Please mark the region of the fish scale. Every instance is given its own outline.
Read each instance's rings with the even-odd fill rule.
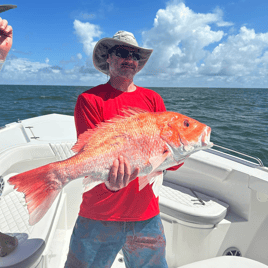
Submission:
[[[175,112],[163,112],[153,113],[134,108],[129,108],[122,111],[123,115],[117,116],[107,122],[101,123],[94,129],[90,129],[80,135],[77,142],[72,149],[76,154],[65,160],[52,163],[17,175],[12,177],[8,180],[9,184],[14,185],[16,190],[24,193],[30,217],[29,224],[33,225],[40,221],[51,206],[63,187],[72,180],[83,177],[84,191],[88,191],[97,185],[108,180],[109,172],[113,164],[113,161],[121,155],[127,158],[129,161],[132,173],[138,167],[140,171],[138,175],[139,190],[141,191],[148,183],[153,184],[152,189],[157,197],[158,189],[161,185],[161,175],[163,170],[175,165],[182,163],[191,153],[201,149],[213,146],[209,141],[211,131],[209,127],[193,119]]]

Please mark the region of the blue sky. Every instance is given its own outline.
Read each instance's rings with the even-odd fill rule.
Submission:
[[[92,62],[92,52],[95,44],[100,38],[111,37],[119,30],[124,30],[132,32],[141,46],[155,49],[152,56],[142,71],[135,76],[134,81],[137,85],[143,86],[210,87],[257,87],[268,88],[268,26],[267,19],[268,1],[236,0],[214,0],[168,1],[158,0],[110,1],[106,0],[46,1],[18,1],[14,0],[11,4],[17,4],[17,8],[0,14],[13,27],[14,37],[12,49],[0,74],[2,84],[17,84],[74,85],[93,86],[107,81],[107,77],[94,69]]]

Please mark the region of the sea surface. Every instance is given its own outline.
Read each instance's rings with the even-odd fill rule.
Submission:
[[[149,87],[160,94],[164,100],[167,110],[174,111],[184,114],[210,126],[212,128],[211,141],[218,145],[232,149],[261,159],[264,165],[268,167],[268,89],[256,89],[252,88],[248,89],[232,88],[187,88],[161,87],[155,88]],[[91,87],[71,86],[39,86],[17,85],[0,85],[0,127],[12,122],[42,115],[54,113],[73,115],[75,104],[79,94]]]

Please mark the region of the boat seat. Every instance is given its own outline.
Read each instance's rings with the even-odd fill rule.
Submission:
[[[160,189],[159,200],[160,211],[181,221],[188,222],[195,224],[204,225],[214,225],[218,223],[225,218],[229,205],[217,199],[188,188],[184,187],[178,185],[164,180],[163,184]]]
[[[34,229],[34,226],[30,226],[28,222],[28,218],[29,218],[27,209],[25,205],[25,201],[22,193],[16,191],[12,191],[3,196],[0,197],[0,231],[6,234],[11,236],[15,236],[18,240],[18,245],[16,249],[10,254],[5,257],[0,258],[0,268],[15,267],[31,267],[39,258],[43,251],[45,247],[45,240],[37,238],[28,239]]]
[[[214,267],[221,268],[267,268],[268,266],[257,261],[250,259],[242,257],[230,256],[220,256],[222,257],[217,257],[210,259],[204,260],[189,264],[181,266],[179,267],[182,268],[216,268]]]
[[[25,201],[24,194],[15,190],[13,186],[9,185],[7,181],[12,176],[18,174],[18,172],[13,172],[0,177],[0,232],[4,233],[11,236],[15,236],[18,240],[18,245],[16,249],[7,256],[0,258],[0,268],[23,267],[36,267],[40,259],[48,241],[50,235],[54,236],[51,232],[53,224],[57,224],[54,220],[56,214],[61,212],[63,201],[65,197],[62,193],[56,198],[48,212],[47,212],[42,220],[33,226],[29,226],[29,216]],[[64,143],[57,143],[34,145],[23,145],[15,147],[2,153],[2,157],[0,163],[0,175],[5,173],[7,169],[12,169],[16,164],[23,163],[25,167],[35,161],[35,165],[41,165],[42,161],[46,161],[47,162],[63,160],[75,154],[70,150],[74,142],[66,142]],[[35,166],[31,166],[33,169]]]

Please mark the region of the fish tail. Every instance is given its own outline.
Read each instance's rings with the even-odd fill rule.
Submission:
[[[17,175],[12,177],[8,181],[8,183],[15,186],[14,189],[17,189],[17,191],[24,193],[28,211],[30,216],[29,220],[29,224],[32,225],[36,224],[37,222],[41,220],[51,206],[63,187],[63,184],[60,179],[55,169],[55,164],[57,163],[52,163]]]

